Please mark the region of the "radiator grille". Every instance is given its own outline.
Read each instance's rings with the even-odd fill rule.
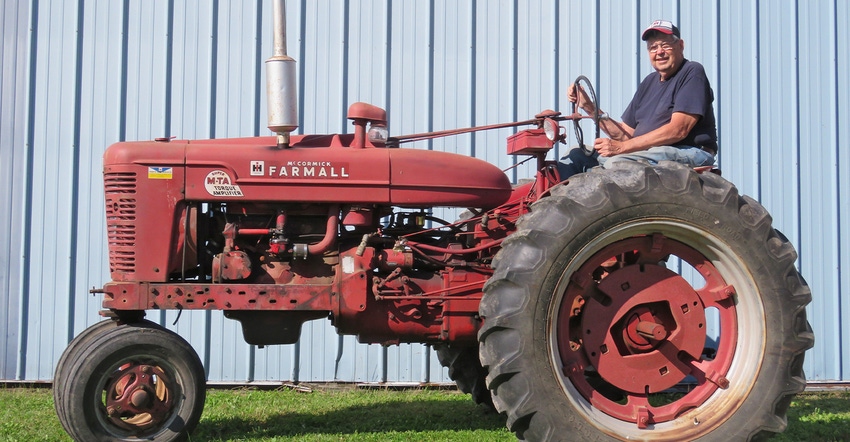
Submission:
[[[132,172],[124,172],[122,173],[106,173],[104,177],[104,184],[106,203],[106,213],[110,271],[114,272],[133,273],[135,269],[136,221],[137,208],[136,203],[136,174]]]

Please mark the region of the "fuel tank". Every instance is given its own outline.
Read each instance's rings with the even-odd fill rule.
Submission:
[[[260,137],[191,141],[122,142],[110,146],[104,155],[104,171],[137,169],[139,176],[162,183],[167,180],[184,180],[170,183],[171,187],[184,187],[184,199],[191,201],[223,200],[230,201],[310,202],[389,205],[411,208],[421,208],[435,206],[493,208],[505,202],[511,194],[511,185],[505,174],[495,166],[481,160],[453,153],[413,149],[376,147],[352,148],[353,135],[292,135],[290,148],[278,149],[275,137]]]

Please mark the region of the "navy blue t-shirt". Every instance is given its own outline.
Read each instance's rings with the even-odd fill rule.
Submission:
[[[662,82],[658,72],[653,72],[642,81],[632,100],[622,115],[622,121],[634,129],[634,136],[638,136],[652,131],[668,123],[671,119],[673,112],[682,112],[700,116],[695,126],[685,138],[676,144],[695,146],[701,145],[717,151],[717,139],[716,122],[713,107],[714,95],[702,65],[696,62],[685,60],[679,71],[670,78]]]

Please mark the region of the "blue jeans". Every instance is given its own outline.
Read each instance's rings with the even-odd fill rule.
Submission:
[[[615,163],[621,161],[642,161],[652,165],[655,165],[662,161],[675,161],[691,167],[710,166],[714,164],[715,156],[697,147],[683,146],[656,146],[644,151],[633,152],[609,157],[604,157],[595,152],[591,156],[587,156],[580,148],[574,148],[558,161],[557,165],[560,176],[562,180],[576,174],[585,172],[593,167],[600,166],[604,168],[609,168]]]

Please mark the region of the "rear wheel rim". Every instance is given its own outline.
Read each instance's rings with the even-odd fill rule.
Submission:
[[[762,336],[764,321],[760,302],[756,296],[747,296],[742,306],[740,293],[755,291],[753,280],[745,271],[740,260],[723,241],[704,230],[675,221],[653,220],[627,223],[600,235],[586,246],[566,267],[556,287],[550,340],[553,364],[567,396],[587,418],[607,428],[606,432],[623,436],[645,429],[675,428],[680,437],[684,428],[705,432],[705,426],[715,426],[726,417],[710,419],[710,413],[692,411],[702,407],[730,415],[730,407],[738,408],[734,401],[716,401],[725,391],[744,392],[759,369],[763,342],[739,342],[740,336]],[[677,257],[702,281],[692,284],[660,263],[669,256]],[[706,309],[717,320],[719,333],[715,355],[706,350]],[[681,386],[687,377],[692,383],[688,390],[670,395],[671,387]],[[735,355],[747,352],[749,361],[736,363]]]

